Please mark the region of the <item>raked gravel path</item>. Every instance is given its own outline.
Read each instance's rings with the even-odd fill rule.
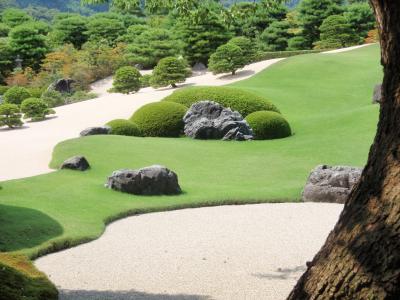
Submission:
[[[220,300],[278,300],[285,299],[297,280],[305,270],[305,263],[313,257],[323,244],[328,234],[335,224],[342,209],[342,205],[332,204],[298,203],[287,204],[270,204],[212,207],[148,214],[126,218],[109,225],[104,233],[98,240],[68,250],[43,257],[36,261],[36,266],[47,274],[60,290],[60,300],[165,300]]]

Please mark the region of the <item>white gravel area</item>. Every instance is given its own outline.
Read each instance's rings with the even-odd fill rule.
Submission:
[[[310,260],[323,244],[328,234],[336,222],[343,206],[335,204],[297,203],[270,204],[212,207],[146,214],[127,218],[109,225],[103,235],[96,241],[38,259],[35,264],[40,270],[44,271],[59,288],[61,295],[60,300],[151,299],[184,299],[195,300],[218,299],[266,299],[277,300],[285,298],[305,269],[305,263]]]

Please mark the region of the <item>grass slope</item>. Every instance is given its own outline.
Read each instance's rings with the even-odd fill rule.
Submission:
[[[0,250],[5,251],[19,251],[32,257],[42,253],[70,246],[76,243],[95,238],[104,230],[104,223],[123,216],[141,212],[211,204],[282,201],[298,201],[309,171],[318,164],[344,164],[362,166],[366,161],[369,148],[375,134],[379,107],[371,104],[372,86],[381,80],[381,68],[379,64],[379,50],[377,45],[346,53],[331,55],[316,54],[291,58],[277,64],[248,80],[233,85],[250,90],[266,96],[274,102],[290,122],[295,135],[282,140],[243,142],[199,141],[188,139],[136,138],[116,136],[96,136],[66,141],[56,146],[51,166],[55,168],[65,159],[73,155],[81,154],[87,157],[93,168],[87,172],[60,171],[50,174],[2,183],[3,188],[0,192],[0,202],[5,208],[12,207],[28,208],[32,211],[20,211],[21,215],[43,213],[44,217],[36,221],[33,231],[26,235],[26,229],[16,217],[13,225],[5,225],[0,217]],[[115,169],[144,167],[156,163],[165,165],[178,173],[181,185],[185,193],[181,196],[155,197],[142,197],[123,194],[105,189],[103,185],[108,175]],[[10,236],[16,237],[13,243],[6,242]]]

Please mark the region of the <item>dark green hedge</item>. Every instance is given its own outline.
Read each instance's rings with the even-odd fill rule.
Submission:
[[[128,120],[120,119],[116,119],[111,121],[106,124],[107,126],[111,127],[111,134],[115,135],[134,136],[141,136],[141,134],[140,130],[137,125],[132,122]]]
[[[144,136],[155,137],[178,137],[183,131],[184,124],[183,121],[183,117],[187,111],[186,107],[180,104],[171,102],[167,102],[157,102],[148,104],[142,107],[134,113],[130,120],[138,126]]]
[[[169,96],[163,99],[163,101],[179,103],[189,108],[193,104],[200,101],[209,100],[219,103],[223,106],[239,112],[244,117],[253,112],[258,111],[265,110],[279,112],[278,108],[265,98],[256,94],[240,89],[229,87],[219,87],[203,86],[201,87],[191,87],[178,90]]]
[[[289,124],[286,120],[282,115],[275,112],[267,111],[258,111],[260,112],[255,112],[247,116],[246,119],[253,131],[255,139],[263,140],[270,139],[276,139],[288,137],[292,134],[291,129]]]

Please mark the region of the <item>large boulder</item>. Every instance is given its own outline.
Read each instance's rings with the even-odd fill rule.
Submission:
[[[184,130],[187,137],[188,136],[197,139],[212,139],[235,140],[249,140],[253,139],[253,134],[251,129],[247,122],[243,118],[239,112],[233,111],[229,108],[225,108],[216,102],[210,101],[199,101],[201,102],[194,103],[185,115],[183,119],[185,124]]]
[[[341,203],[345,203],[347,198],[355,184],[359,181],[362,172],[361,168],[345,166],[336,166],[318,165],[310,174],[302,195],[303,202],[318,202]]]
[[[71,158],[70,158],[63,162],[63,163],[60,168],[63,169],[68,169],[75,170],[84,171],[90,168],[90,166],[86,158],[82,156],[75,156]]]
[[[71,93],[74,91],[72,85],[75,81],[75,80],[67,78],[65,79],[61,79],[57,80],[48,87],[48,90],[53,90],[57,91],[61,93]]]
[[[374,104],[381,103],[382,97],[382,84],[377,84],[376,86],[375,84],[373,95],[373,99],[372,103]]]
[[[106,186],[107,188],[131,194],[140,195],[173,195],[182,193],[178,181],[177,174],[163,166],[154,165],[152,166],[136,170],[128,170],[130,169],[114,171],[108,179]]]
[[[80,131],[80,135],[81,137],[95,135],[107,135],[111,133],[111,127],[109,126],[102,126],[98,127],[91,127],[87,128],[81,132]]]

